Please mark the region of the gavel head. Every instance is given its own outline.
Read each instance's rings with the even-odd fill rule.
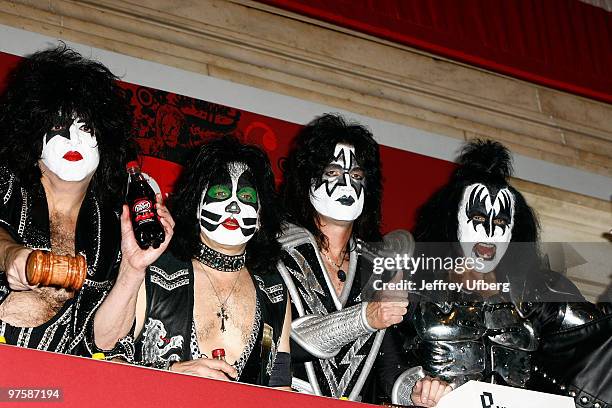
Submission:
[[[49,251],[37,250],[33,250],[29,256],[26,265],[26,273],[28,281],[30,285],[52,286],[63,288],[70,290],[80,290],[85,280],[87,268],[86,260],[81,254],[74,257],[67,255],[56,255]]]

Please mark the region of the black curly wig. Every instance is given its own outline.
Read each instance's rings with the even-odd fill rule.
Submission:
[[[459,165],[453,173],[448,183],[435,193],[419,210],[413,236],[417,242],[417,256],[422,252],[429,252],[435,247],[436,254],[425,254],[429,256],[458,256],[458,212],[465,188],[474,183],[479,183],[499,189],[508,188],[515,197],[514,226],[512,232],[511,243],[503,258],[497,266],[496,273],[498,279],[509,280],[512,288],[522,288],[528,274],[541,267],[538,242],[539,224],[534,212],[527,203],[522,194],[509,184],[508,179],[512,174],[511,156],[506,147],[496,141],[475,139],[465,145],[456,161]],[[425,243],[437,243],[429,246]]]
[[[362,214],[353,223],[353,235],[365,241],[380,241],[382,186],[379,147],[371,132],[361,124],[346,121],[342,116],[335,114],[324,114],[307,124],[296,137],[289,155],[283,165],[284,176],[280,188],[283,203],[292,221],[308,230],[313,234],[321,248],[327,248],[327,239],[319,229],[317,212],[310,201],[310,190],[314,181],[320,179],[325,167],[333,160],[335,145],[341,142],[355,147],[356,159],[365,172],[365,196]]]
[[[176,222],[171,247],[172,252],[180,259],[187,261],[196,253],[200,240],[200,226],[196,216],[202,193],[220,170],[226,168],[229,163],[242,163],[248,166],[253,176],[259,202],[259,228],[246,244],[246,265],[251,273],[264,274],[270,270],[270,265],[274,266],[280,255],[280,245],[277,240],[281,230],[282,214],[274,187],[274,177],[267,154],[258,147],[240,143],[237,138],[228,135],[205,142],[199,147],[194,157],[187,164],[176,186],[175,193],[170,204],[171,212]]]
[[[53,125],[59,115],[65,120],[75,116],[80,118],[92,128],[99,146],[100,162],[89,187],[103,203],[118,203],[124,195],[125,183],[125,163],[136,156],[131,131],[131,111],[123,94],[116,82],[117,78],[101,63],[87,59],[62,43],[58,47],[30,54],[9,74],[7,87],[0,99],[0,162],[11,170],[23,184],[40,187],[41,172],[37,164],[41,154],[43,137]]]

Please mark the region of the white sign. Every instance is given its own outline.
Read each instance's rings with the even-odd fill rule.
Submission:
[[[437,405],[437,408],[455,408],[459,407],[464,408],[575,408],[574,400],[568,397],[527,390],[505,386],[474,381],[470,381],[443,397]]]

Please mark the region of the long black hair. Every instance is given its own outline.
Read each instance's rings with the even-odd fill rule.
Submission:
[[[0,100],[0,162],[11,170],[22,183],[40,187],[41,172],[37,164],[41,155],[43,137],[52,126],[58,115],[66,118],[79,117],[93,129],[99,148],[100,162],[89,186],[104,203],[119,203],[124,194],[126,176],[124,166],[127,161],[134,158],[135,151],[132,142],[131,123],[131,111],[121,90],[116,83],[117,77],[106,67],[100,63],[86,58],[63,44],[28,56],[9,74],[7,87]]]
[[[251,273],[264,274],[270,270],[270,265],[274,266],[280,255],[280,245],[277,240],[281,230],[282,215],[274,187],[274,178],[267,154],[258,147],[241,143],[234,136],[224,136],[206,142],[199,147],[194,156],[187,164],[176,186],[176,194],[172,199],[170,205],[171,211],[176,223],[170,249],[179,259],[190,260],[197,249],[200,241],[200,226],[196,216],[202,193],[217,173],[232,163],[243,163],[249,168],[253,176],[259,202],[259,228],[246,244],[246,265]]]
[[[508,188],[515,197],[514,225],[510,244],[506,253],[495,269],[498,279],[511,281],[511,291],[522,289],[530,274],[537,273],[541,266],[538,240],[539,236],[539,224],[534,212],[521,193],[508,183],[513,171],[510,153],[506,147],[495,141],[477,139],[465,144],[456,160],[458,166],[452,174],[448,183],[440,189],[419,209],[414,234],[417,245],[416,256],[423,252],[431,252],[434,247],[435,254],[424,254],[428,256],[445,257],[456,257],[458,248],[458,212],[465,188],[474,183],[480,183],[498,188]],[[426,243],[436,243],[431,246]]]
[[[283,203],[292,221],[310,231],[314,236],[321,247],[327,247],[327,239],[319,229],[317,213],[310,201],[310,190],[314,181],[320,179],[325,167],[333,160],[333,155],[336,144],[341,143],[352,145],[355,149],[356,159],[365,172],[365,193],[363,211],[353,224],[353,234],[358,238],[368,241],[378,241],[382,238],[380,232],[382,188],[379,147],[371,132],[361,124],[347,121],[338,114],[324,114],[307,124],[296,137],[289,155],[283,165],[284,176],[280,189]]]

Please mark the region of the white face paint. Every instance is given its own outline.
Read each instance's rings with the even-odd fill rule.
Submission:
[[[41,159],[47,168],[61,179],[65,181],[81,181],[95,172],[100,160],[96,137],[93,134],[93,130],[78,118],[76,118],[69,124],[55,124],[43,137],[43,146],[41,155]]]
[[[248,167],[242,163],[230,163],[227,168],[222,170],[219,174],[202,193],[197,215],[200,225],[201,232],[210,239],[220,244],[232,246],[244,244],[252,238],[258,226],[258,220],[259,202],[252,175]]]
[[[476,262],[476,271],[482,273],[488,273],[494,270],[505,254],[512,236],[512,231],[514,223],[515,199],[514,194],[507,188],[497,189],[480,183],[476,183],[466,187],[458,211],[458,238],[465,257],[482,258],[484,266],[482,269]]]
[[[310,190],[310,201],[318,213],[329,218],[341,221],[353,221],[358,218],[362,211],[364,203],[365,173],[359,166],[356,160],[354,147],[343,143],[338,143],[334,150],[334,158],[326,167],[320,179],[313,180],[312,186]]]

